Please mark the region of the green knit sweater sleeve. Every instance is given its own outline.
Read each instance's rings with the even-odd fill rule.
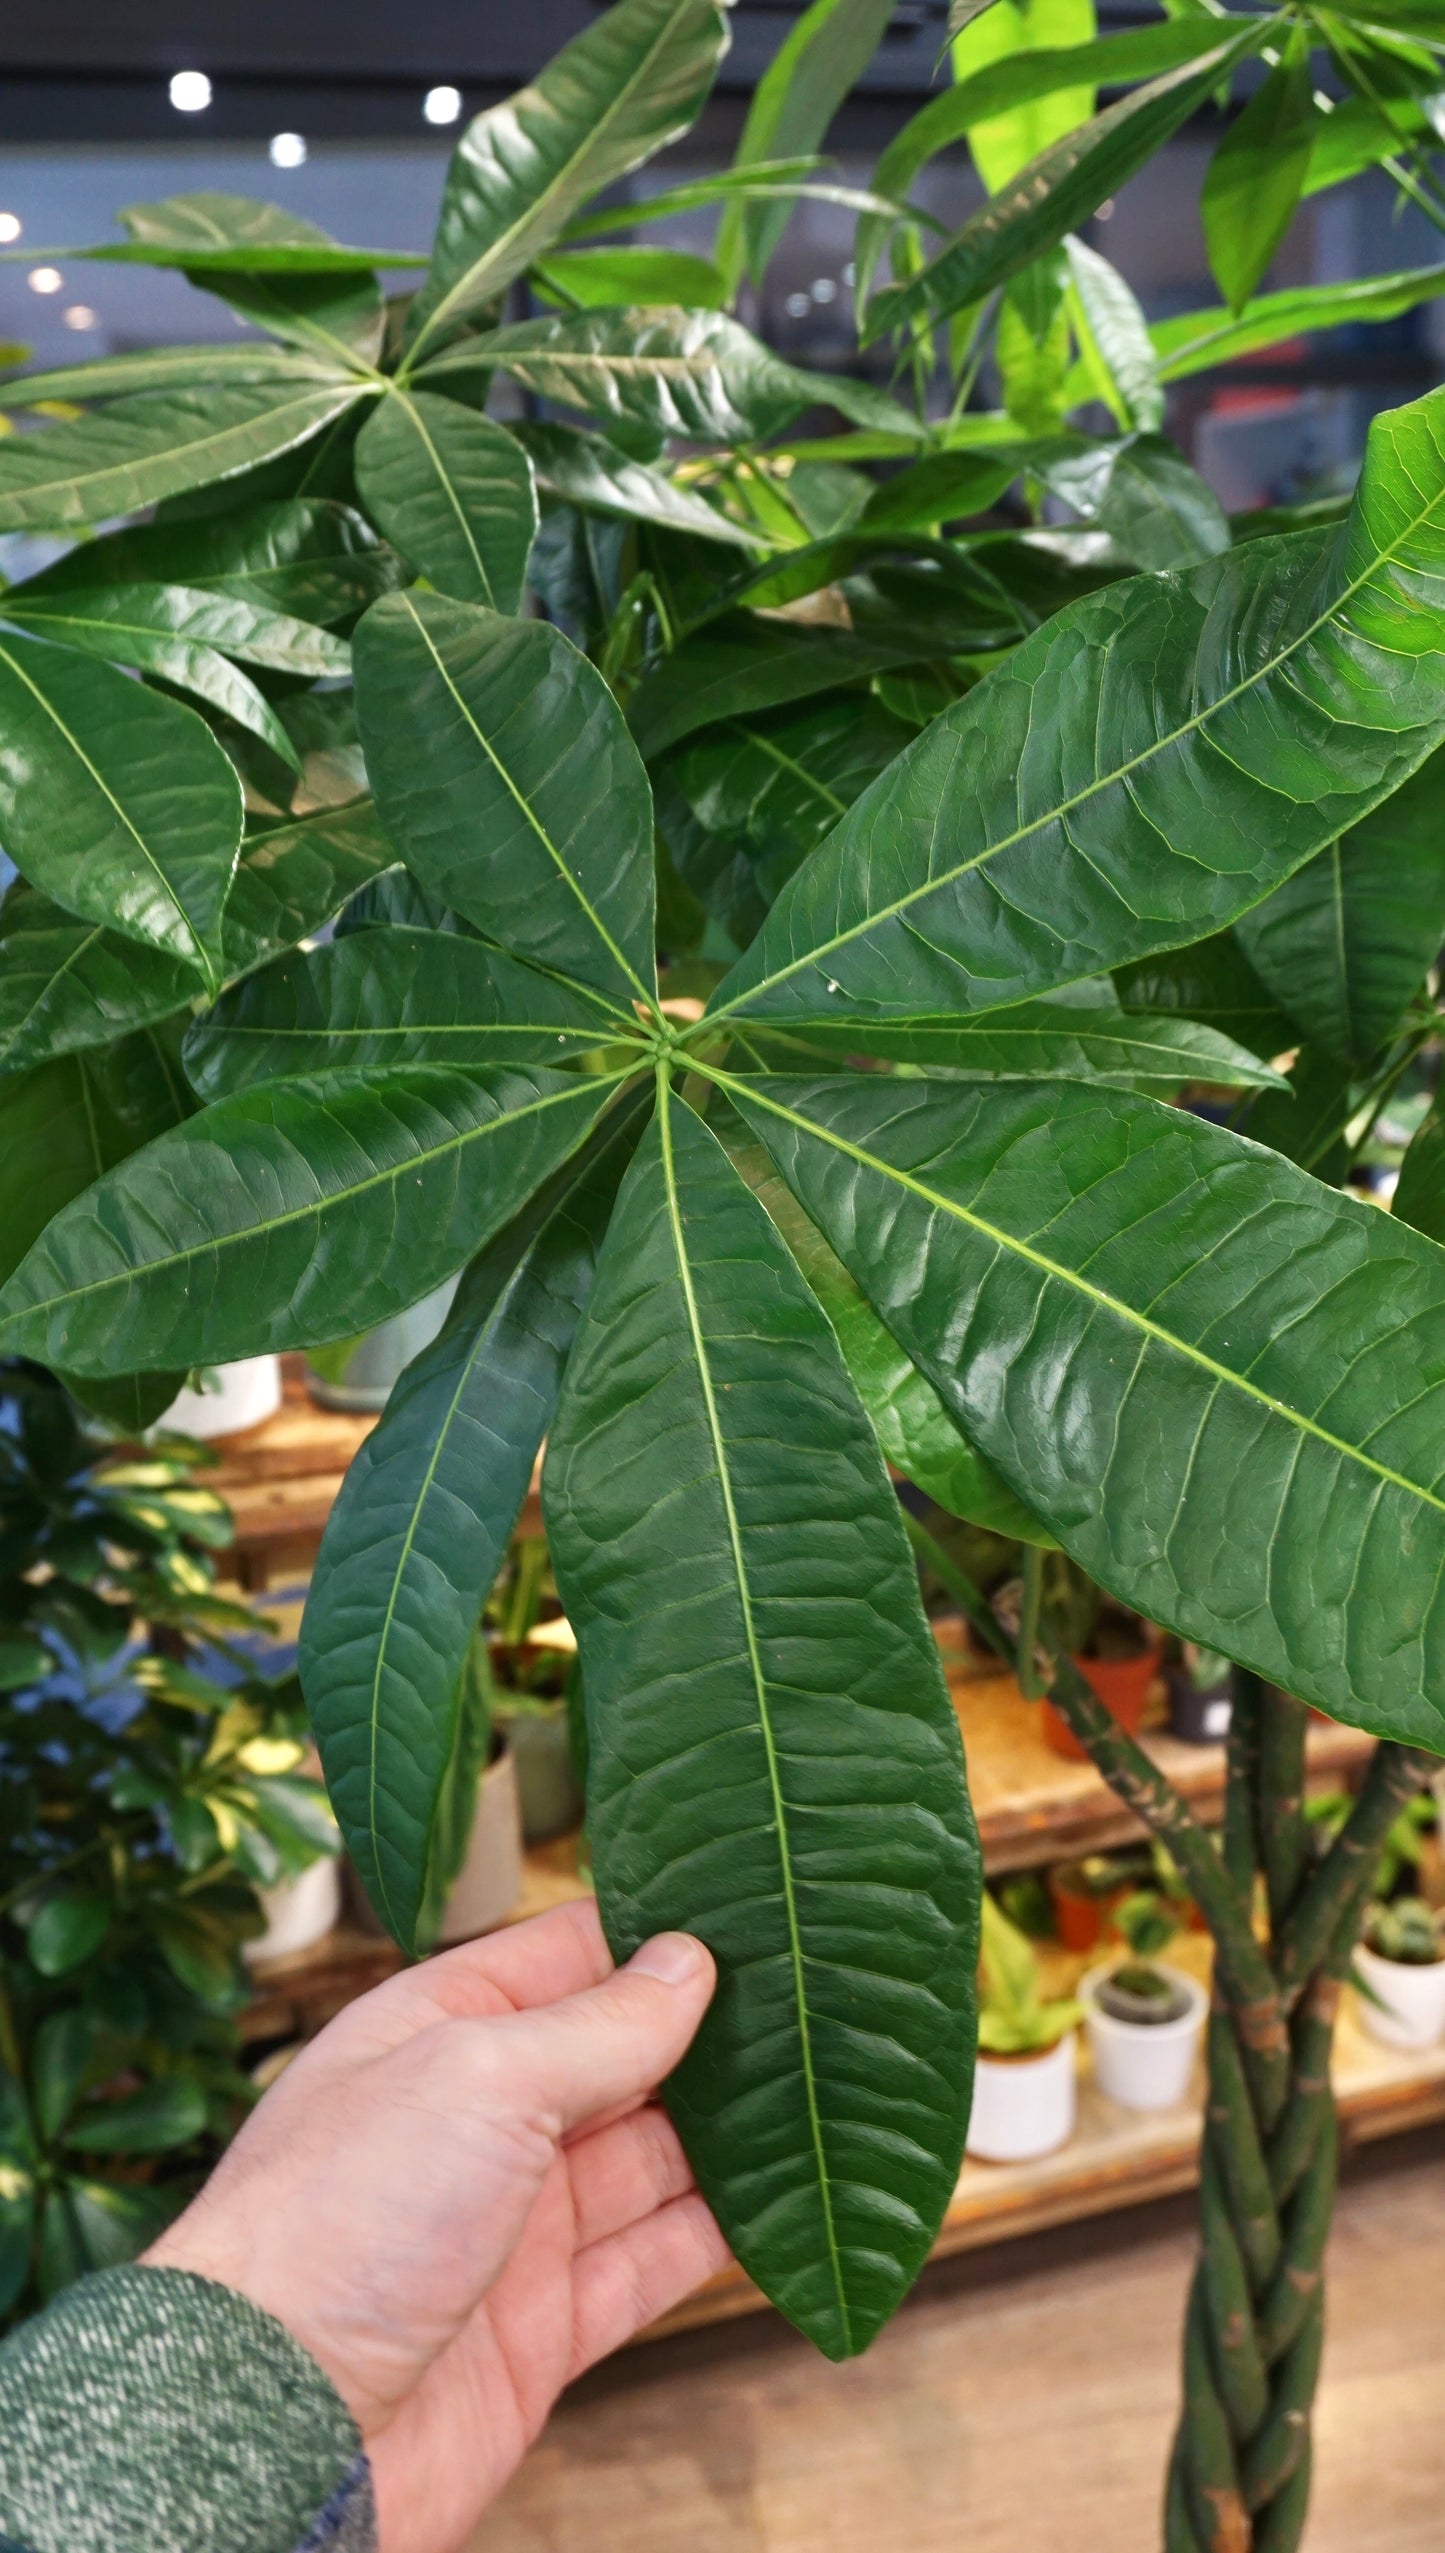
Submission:
[[[376,2518],[370,2474],[355,2423],[321,2371],[282,2325],[238,2294],[187,2272],[131,2266],[80,2280],[0,2347],[0,2553],[376,2553]]]

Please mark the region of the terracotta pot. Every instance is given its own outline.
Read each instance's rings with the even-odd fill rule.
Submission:
[[[437,1937],[439,1947],[467,1940],[494,1929],[512,1913],[522,1893],[524,1881],[522,1832],[515,1763],[511,1750],[504,1745],[481,1779],[475,1820],[463,1864],[449,1896]]]
[[[1130,1891],[1127,1884],[1099,1895],[1070,1884],[1058,1867],[1047,1872],[1047,1883],[1061,1946],[1072,1953],[1084,1953],[1096,1947],[1103,1935],[1107,1918],[1112,1910]]]
[[[1117,1722],[1131,1735],[1138,1736],[1143,1725],[1151,1686],[1160,1669],[1161,1651],[1155,1644],[1136,1656],[1125,1659],[1104,1659],[1080,1657],[1073,1661]],[[1044,1740],[1057,1754],[1074,1761],[1087,1761],[1087,1754],[1052,1703],[1046,1700],[1040,1704]]]

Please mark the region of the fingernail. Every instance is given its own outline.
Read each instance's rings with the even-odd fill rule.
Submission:
[[[629,1971],[653,1977],[674,1987],[694,1983],[704,1962],[704,1952],[698,1941],[686,1933],[674,1932],[661,1934],[644,1943],[627,1963]]]

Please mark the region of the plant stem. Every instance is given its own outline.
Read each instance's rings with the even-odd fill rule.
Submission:
[[[1428,1778],[1433,1759],[1422,1752],[1387,1740],[1376,1749],[1352,1811],[1331,1848],[1304,1883],[1280,1931],[1273,1964],[1287,2004],[1295,2003],[1313,1972],[1326,1965],[1340,1977],[1346,1973],[1383,1844],[1395,1817]]]

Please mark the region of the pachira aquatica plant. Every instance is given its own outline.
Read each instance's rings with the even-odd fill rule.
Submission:
[[[970,2097],[981,1868],[960,1747],[889,1466],[953,1514],[1064,1552],[1114,1598],[1239,1663],[1223,1852],[1063,1660],[1051,1694],[1101,1768],[1168,1846],[1218,1948],[1201,2252],[1165,2529],[1171,2549],[1295,2545],[1303,2519],[1334,2147],[1327,2047],[1380,1838],[1445,1736],[1445,1253],[1439,1121],[1426,1114],[1391,1218],[1341,1186],[1388,1102],[1427,1094],[1445,893],[1445,391],[1375,420],[1357,486],[1232,522],[1161,430],[1168,382],[1252,347],[1429,299],[1445,268],[1254,296],[1299,197],[1376,163],[1433,220],[1441,27],[1424,3],[1186,15],[1099,39],[1085,0],[957,9],[952,78],[851,192],[816,164],[831,113],[889,19],[887,0],[817,0],[757,92],[737,168],[625,206],[586,207],[695,118],[727,40],[714,0],[621,0],[537,80],[462,136],[417,289],[384,304],[375,265],[271,207],[206,196],[131,209],[113,255],[176,265],[268,334],[10,380],[10,411],[72,403],[0,441],[0,528],[75,535],[65,552],[0,598],[0,838],[21,875],[0,909],[1,1345],[138,1421],[192,1364],[349,1337],[463,1272],[448,1326],[404,1376],[336,1506],[307,1612],[302,1671],[338,1817],[376,1905],[403,1943],[424,1946],[471,1817],[480,1746],[465,1661],[544,1435],[547,1531],[586,1687],[591,1854],[614,1948],[680,1923],[717,1952],[718,1998],[668,2097],[706,2192],[747,2268],[826,2352],[861,2349],[908,2290],[955,2184]],[[1238,83],[1203,202],[1221,305],[1154,328],[1080,225],[1189,118]],[[766,350],[730,313],[801,195],[852,204],[860,327],[879,377],[808,375]],[[1321,1860],[1301,1809],[1306,1703],[1380,1736],[1361,1798]],[[933,151],[968,143],[988,201],[944,239],[908,198]],[[711,202],[710,257],[615,234]],[[1009,1637],[955,1569],[956,1594],[1006,1650]]]

